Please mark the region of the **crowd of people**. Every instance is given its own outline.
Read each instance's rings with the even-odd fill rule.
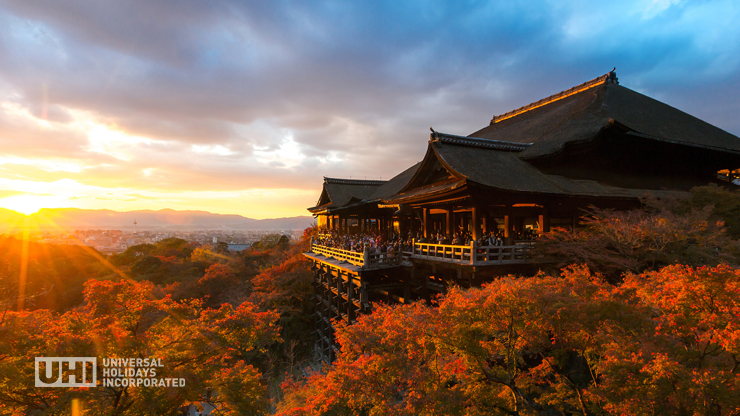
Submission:
[[[388,238],[383,232],[375,231],[371,231],[355,234],[348,234],[340,235],[335,229],[319,236],[315,243],[321,245],[348,251],[358,252],[359,253],[364,251],[366,246],[371,254],[378,253],[394,252],[402,250],[405,248],[399,236],[394,233]]]
[[[370,254],[403,251],[411,251],[414,243],[457,245],[469,246],[473,240],[470,232],[459,230],[450,238],[440,232],[432,233],[429,238],[425,238],[421,233],[412,234],[410,231],[404,240],[396,232],[387,236],[382,232],[376,230],[355,234],[345,234],[341,235],[335,230],[331,230],[320,235],[315,243],[323,246],[361,253],[367,247]],[[505,242],[503,230],[495,230],[488,233],[483,233],[477,241],[477,246],[504,246]],[[530,241],[535,239],[537,235],[534,230],[526,229],[521,232],[515,233],[514,239],[520,241]]]

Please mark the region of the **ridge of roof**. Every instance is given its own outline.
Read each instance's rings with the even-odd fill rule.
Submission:
[[[334,178],[324,177],[324,182],[327,184],[340,184],[347,185],[370,186],[379,186],[384,184],[388,181],[380,180],[364,180],[348,179]]]
[[[609,82],[619,84],[614,67],[614,69],[608,73],[573,87],[550,96],[516,109],[492,118],[489,125],[492,125],[499,122],[513,117],[531,110],[565,98],[578,93]]]
[[[432,130],[429,143],[433,143],[437,142],[446,144],[450,144],[499,150],[517,152],[521,152],[531,145],[533,143],[520,143],[497,140],[486,139],[467,136],[461,136],[443,133]]]

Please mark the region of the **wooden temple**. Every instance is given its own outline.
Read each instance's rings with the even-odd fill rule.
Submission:
[[[737,187],[740,164],[740,138],[663,103],[621,86],[614,71],[595,79],[491,119],[488,125],[467,136],[432,131],[423,160],[388,181],[374,181],[325,178],[318,204],[310,209],[322,231],[351,235],[370,230],[429,238],[433,233],[450,237],[457,231],[469,232],[474,240],[493,231],[503,238],[503,246],[430,244],[417,240],[404,252],[378,254],[351,252],[315,244],[307,255],[312,261],[315,275],[317,308],[317,355],[330,363],[335,353],[332,324],[333,320],[353,321],[359,313],[370,311],[372,302],[404,302],[426,298],[450,284],[475,285],[503,274],[537,271],[537,260],[527,255],[538,234],[547,233],[552,227],[575,228],[589,207],[628,209],[640,206],[640,198],[650,193],[656,196],[685,191],[711,183]]]

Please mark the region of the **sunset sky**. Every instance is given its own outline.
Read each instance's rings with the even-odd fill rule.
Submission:
[[[29,211],[42,207],[73,207],[124,211],[142,209],[195,209],[263,218],[304,215],[319,197],[323,176],[388,179],[423,158],[430,128],[464,136],[486,125],[492,117],[596,77],[616,68],[620,83],[687,112],[736,135],[740,135],[740,12],[738,1],[525,1],[290,2],[286,1],[0,0],[0,207]]]

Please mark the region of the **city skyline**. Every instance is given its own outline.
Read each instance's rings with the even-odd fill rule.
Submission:
[[[603,74],[615,67],[622,84],[739,136],[740,84],[740,7],[731,2],[636,1],[593,5],[582,2],[475,3],[427,2],[361,4],[324,2],[308,6],[285,3],[200,2],[28,1],[0,0],[0,122],[0,206],[29,214],[40,208],[68,207],[125,211],[147,209],[201,210],[258,219],[307,215],[320,193],[322,176],[386,180],[422,159],[430,125],[439,131],[467,135],[486,125],[490,118]]]

